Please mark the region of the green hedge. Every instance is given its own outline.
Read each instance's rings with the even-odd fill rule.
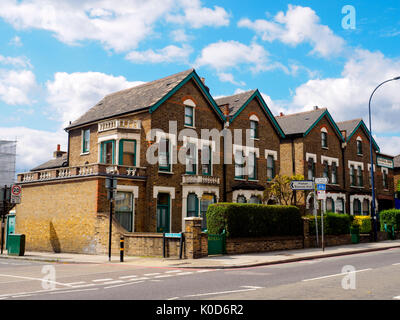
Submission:
[[[334,235],[349,234],[350,232],[350,227],[353,220],[353,216],[346,214],[340,214],[328,212],[324,216],[324,234],[330,235]],[[311,235],[316,235],[315,228],[315,217],[312,215],[308,215],[307,218],[309,218],[309,231]],[[317,216],[318,228],[319,236],[321,233],[321,216]]]
[[[385,210],[380,212],[379,215],[380,224],[381,228],[381,231],[385,231],[384,230],[385,223],[388,226],[394,226],[395,230],[399,230],[400,228],[400,210],[398,209],[388,209],[390,210]]]
[[[372,228],[371,217],[369,216],[354,216],[354,223],[357,223],[360,227],[360,233],[366,234],[371,232]]]
[[[264,205],[260,204],[225,203],[217,203],[209,206],[206,214],[207,224],[207,229],[210,234],[219,234],[225,229],[227,237],[231,238],[250,237],[285,236],[297,236],[303,234],[303,224],[300,212],[298,208],[294,206]]]

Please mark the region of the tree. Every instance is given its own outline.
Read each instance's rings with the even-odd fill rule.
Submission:
[[[290,186],[291,181],[296,180],[304,180],[304,176],[298,174],[290,176],[284,175],[276,175],[271,182],[270,186],[264,191],[264,202],[272,198],[276,200],[280,205],[295,205],[295,191],[294,193]],[[303,196],[304,198],[304,194],[302,191],[300,194],[300,199],[297,197],[296,202],[300,201]]]

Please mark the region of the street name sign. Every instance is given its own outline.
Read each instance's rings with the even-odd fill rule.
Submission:
[[[327,184],[329,182],[328,179],[329,178],[325,178],[326,177],[322,178],[315,178],[315,184]]]
[[[292,182],[291,180],[290,186],[292,190],[314,190],[314,184],[312,180],[293,180]]]
[[[326,192],[323,190],[318,190],[317,193],[317,199],[320,200],[326,200]]]

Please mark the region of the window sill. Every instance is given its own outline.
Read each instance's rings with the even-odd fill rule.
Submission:
[[[189,125],[185,124],[184,123],[184,127],[187,128],[196,129],[196,127],[194,126]]]
[[[81,156],[88,155],[91,153],[89,152],[84,152],[80,153]]]
[[[327,147],[320,147],[325,150],[329,150],[329,148]]]
[[[259,138],[252,138],[251,136],[250,140],[260,141],[259,140],[261,139]]]
[[[175,173],[174,172],[166,171],[160,171],[159,169],[158,173],[171,175]]]
[[[257,179],[250,179],[249,177],[248,181],[255,182],[259,182],[259,180]]]
[[[362,154],[358,154],[357,152],[357,156],[363,157],[362,156],[364,155]]]
[[[244,178],[239,178],[235,177],[234,180],[241,181],[246,181],[246,179]]]

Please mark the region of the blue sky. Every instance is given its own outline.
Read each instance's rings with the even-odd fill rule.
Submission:
[[[372,91],[379,82],[400,74],[400,5],[398,1],[237,1],[175,0],[153,1],[106,1],[77,0],[63,1],[37,0],[24,1],[2,0],[0,4],[0,139],[18,139],[17,170],[26,170],[48,159],[59,142],[66,149],[66,135],[63,129],[70,120],[74,120],[92,106],[106,94],[194,67],[200,76],[204,76],[214,98],[255,88],[259,88],[274,115],[309,110],[315,105],[328,108],[336,121],[361,118],[368,124],[368,99]],[[394,155],[400,154],[400,130],[398,126],[400,107],[400,81],[392,82],[379,90],[373,100],[373,132],[383,152]],[[350,4],[355,10],[355,29],[344,29],[342,7]]]

